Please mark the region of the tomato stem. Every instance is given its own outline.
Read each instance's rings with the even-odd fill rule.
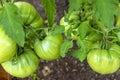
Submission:
[[[107,45],[108,41],[108,32],[107,31],[103,33],[103,42],[102,46],[103,44],[102,48],[104,49],[108,49],[108,43]]]
[[[3,0],[0,0],[0,8],[3,7]]]

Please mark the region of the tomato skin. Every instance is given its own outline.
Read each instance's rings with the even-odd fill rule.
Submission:
[[[94,31],[91,31],[86,37],[86,39],[91,41],[94,42],[102,40],[103,36],[99,33],[99,34]]]
[[[116,23],[116,26],[119,26],[120,24],[120,16],[119,16]]]
[[[63,39],[62,35],[58,35],[52,36],[54,35],[48,35],[44,40],[40,41],[41,40],[36,40],[34,45],[34,49],[36,53],[41,59],[46,60],[54,60],[59,58],[60,56],[60,47],[63,41]]]
[[[119,54],[120,57],[120,46],[116,44],[112,44],[110,50],[114,51]]]
[[[23,19],[23,21],[24,25],[31,26],[34,28],[41,27],[43,25],[43,21],[41,17],[34,7],[34,6],[27,2],[25,2],[21,1],[22,2],[18,1],[20,2],[16,2],[14,3],[18,8],[21,14],[21,16]]]
[[[120,2],[118,5],[118,13],[116,21],[116,26],[119,26],[120,24]]]
[[[17,52],[17,48],[16,43],[12,41],[12,39],[7,36],[2,28],[0,28],[0,63],[4,62],[8,60],[13,57],[16,53]]]
[[[88,53],[87,60],[88,63],[93,70],[98,73],[103,74],[110,74],[115,72],[119,69],[120,63],[119,55],[114,51],[102,49],[94,49],[92,50]]]
[[[15,58],[15,60],[12,59],[8,61],[1,64],[5,71],[12,75],[13,76],[17,77],[22,78],[28,77],[30,75],[37,69],[39,62],[38,58],[32,50],[27,50],[19,56]]]

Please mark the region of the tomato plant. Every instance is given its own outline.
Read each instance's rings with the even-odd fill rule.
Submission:
[[[33,5],[27,2],[19,1],[20,2],[15,2],[12,0],[1,0],[0,3],[0,10],[1,8],[0,15],[0,49],[0,62],[5,70],[10,74],[16,77],[24,78],[30,75],[37,69],[38,65],[38,60],[37,56],[42,59],[45,60],[54,60],[67,56],[64,54],[68,53],[82,62],[86,59],[91,68],[96,72],[100,73],[101,74],[110,74],[115,72],[118,70],[120,61],[119,62],[120,48],[120,28],[119,23],[120,25],[119,10],[118,12],[119,4],[116,0],[69,0],[68,10],[64,12],[66,13],[62,16],[60,20],[59,25],[55,22],[56,9],[57,9],[55,2],[55,0],[43,0],[42,2],[42,6],[44,9],[46,18],[47,18],[45,25],[43,25],[43,21],[42,18]],[[35,53],[31,50],[25,50],[24,52],[20,52],[19,48],[26,49],[34,49]],[[18,48],[18,53],[14,56],[17,51],[17,46]],[[21,53],[21,55],[16,55],[19,53]],[[43,26],[42,28],[40,27]]]
[[[35,51],[40,58],[46,60],[52,60],[60,58],[60,47],[63,41],[63,39],[62,35],[58,35],[52,36],[54,35],[49,35],[44,38],[46,39],[41,40],[43,41],[37,40],[35,41],[34,48]]]
[[[7,72],[13,76],[17,77],[24,78],[31,75],[32,73],[33,75],[33,71],[34,73],[37,68],[39,63],[39,62],[38,58],[32,50],[26,50],[22,53],[21,54],[21,55],[16,57],[16,56],[10,60],[7,61],[3,63],[2,62],[2,66],[5,70]]]
[[[95,49],[91,50],[88,54],[87,59],[88,63],[92,69],[96,72],[103,74],[108,74],[116,72],[119,68],[120,61],[118,53],[117,53],[114,51],[102,49]]]
[[[17,51],[17,47],[15,42],[9,37],[5,34],[5,32],[1,27],[0,29],[0,63],[4,62],[10,59],[15,55]]]

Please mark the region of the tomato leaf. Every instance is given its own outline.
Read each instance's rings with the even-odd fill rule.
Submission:
[[[56,35],[60,34],[64,32],[64,26],[60,26],[56,25],[55,26],[54,32],[53,30],[52,33],[54,35]]]
[[[46,12],[48,22],[50,27],[53,25],[55,17],[56,11],[56,7],[55,0],[42,0],[42,4],[44,9],[45,9],[45,14]]]
[[[79,26],[78,28],[79,34],[81,39],[84,39],[86,37],[88,30],[89,32],[89,28],[90,24],[89,26],[89,21],[84,21],[86,22],[82,22]]]
[[[78,58],[82,55],[80,55],[81,53],[81,49],[77,49],[79,50],[72,50],[70,51],[70,55],[77,59],[79,59],[81,62],[81,60],[84,61],[80,58]]]
[[[80,39],[78,40],[77,41],[77,45],[81,48],[77,50],[73,50],[70,52],[72,56],[80,60],[81,62],[85,60],[87,56],[89,49],[87,43],[86,45],[86,41]]]
[[[96,18],[102,22],[103,22],[106,27],[110,29],[112,29],[114,25],[114,20],[115,22],[114,17],[117,13],[117,5],[118,7],[117,3],[120,1],[116,0],[94,0],[93,5],[94,6],[92,6],[95,13]]]
[[[60,55],[63,57],[65,57],[65,55],[68,51],[69,49],[73,47],[73,42],[72,41],[64,40],[63,44],[61,46],[60,51]]]
[[[74,29],[70,28],[67,30],[67,35],[66,36],[68,39],[71,38],[72,35],[71,34],[73,30]]]
[[[68,0],[69,2],[69,11],[79,10],[81,8],[83,0]]]
[[[116,34],[119,41],[120,41],[120,32],[117,32]]]
[[[15,41],[18,45],[23,46],[24,46],[25,40],[25,34],[23,28],[23,23],[21,17],[17,8],[14,4],[10,3],[6,3],[3,8],[0,9],[0,26],[1,24],[3,28],[8,36],[12,39],[14,40],[12,41]]]

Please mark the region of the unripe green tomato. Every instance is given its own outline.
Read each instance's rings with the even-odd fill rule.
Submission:
[[[24,2],[21,1],[13,3],[18,7],[18,8],[20,12],[21,16],[23,19],[23,21],[24,25],[31,26],[34,28],[41,27],[43,25],[43,21],[41,17],[37,11],[34,7],[34,6],[27,2]]]
[[[93,70],[98,73],[103,74],[110,74],[115,72],[119,69],[120,65],[120,62],[119,55],[114,51],[103,49],[94,49],[92,50],[88,53],[87,60],[88,63],[92,69]]]
[[[120,24],[120,17],[119,15],[117,21],[116,26],[119,26]]]
[[[15,57],[12,59],[1,64],[5,71],[9,73],[11,75],[15,77],[24,78],[30,76],[32,74],[34,73],[32,72],[36,72],[35,71],[38,67],[39,62],[38,58],[32,50],[27,50],[24,52],[19,56]]]
[[[60,47],[63,41],[63,39],[62,35],[58,35],[52,36],[54,35],[48,35],[46,38],[41,41],[40,40],[36,40],[34,45],[34,49],[36,53],[41,59],[48,60],[54,60],[60,58]]]
[[[116,26],[120,26],[120,2],[119,4],[118,11],[119,11],[116,22]]]
[[[4,30],[1,28],[0,29],[0,63],[4,62],[10,59],[15,55],[17,51],[17,47],[15,42],[5,34]]]
[[[120,46],[116,44],[112,44],[110,48],[110,50],[114,51],[119,54],[119,58],[120,56]]]
[[[93,31],[94,32],[90,32],[86,37],[86,39],[94,42],[101,40],[102,40],[103,36],[102,38],[102,35],[97,33]]]
[[[94,44],[93,43],[92,41],[86,40],[88,47],[90,47]]]

